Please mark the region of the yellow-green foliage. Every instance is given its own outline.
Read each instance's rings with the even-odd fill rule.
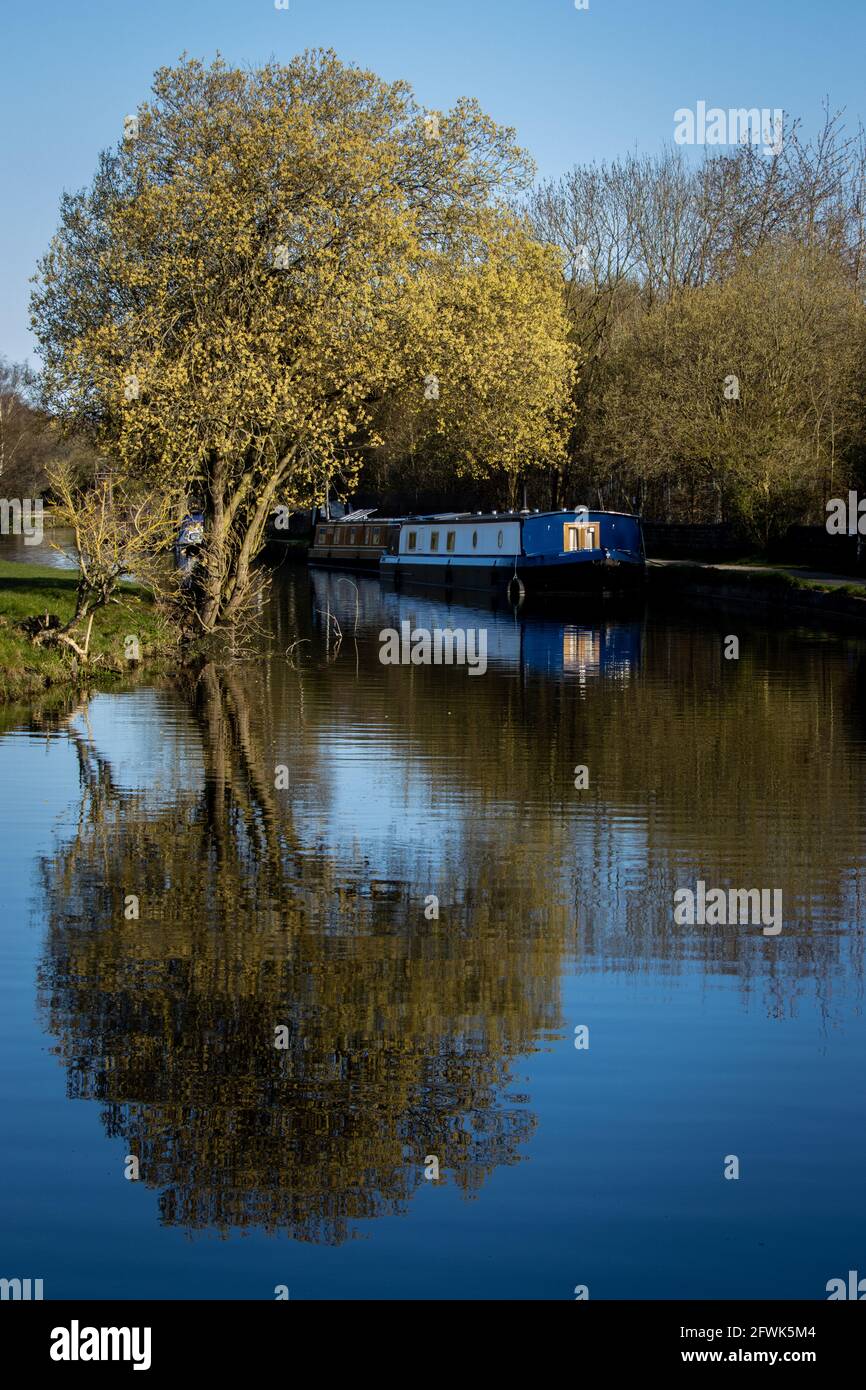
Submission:
[[[156,73],[153,99],[139,110],[139,134],[103,159],[91,190],[64,202],[61,229],[41,265],[32,308],[53,406],[71,423],[87,423],[123,468],[145,472],[158,485],[185,480],[208,500],[209,528],[203,623],[209,628],[238,604],[271,506],[313,501],[336,470],[349,479],[376,438],[373,420],[385,399],[398,396],[403,410],[418,413],[419,427],[456,442],[468,470],[516,470],[556,457],[563,447],[573,369],[553,252],[537,245],[503,200],[527,185],[533,169],[509,130],[498,127],[470,99],[432,120],[416,105],[409,87],[342,64],[331,53],[315,53],[248,72],[186,60]],[[425,387],[436,377],[435,400]]]
[[[862,426],[862,399],[857,387],[866,343],[866,317],[860,297],[839,259],[819,249],[787,245],[764,248],[745,261],[726,280],[683,292],[620,324],[612,337],[609,369],[601,390],[596,455],[644,482],[676,472],[680,484],[698,497],[710,484],[761,541],[807,511],[823,517],[825,500],[847,486],[851,446]]]

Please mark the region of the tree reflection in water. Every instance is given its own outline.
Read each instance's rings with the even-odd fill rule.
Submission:
[[[480,873],[473,897],[432,922],[399,880],[384,894],[348,884],[333,856],[298,842],[286,794],[273,791],[272,767],[253,724],[243,674],[208,666],[186,692],[201,734],[204,786],[178,792],[156,811],[141,792],[123,792],[90,740],[72,730],[80,766],[82,804],[76,834],[42,864],[48,942],[40,970],[40,997],[68,1074],[69,1095],[101,1102],[105,1129],[139,1159],[141,1180],[159,1190],[162,1221],[192,1229],[258,1226],[315,1242],[342,1242],[356,1219],[401,1211],[422,1181],[425,1155],[438,1155],[442,1176],[471,1196],[497,1165],[514,1162],[536,1123],[520,1097],[508,1094],[510,1063],[559,1025],[552,931],[561,940],[565,922],[553,911],[535,930],[512,932],[498,895],[496,870]],[[125,920],[125,901],[132,892],[140,898],[140,920]],[[288,1026],[288,1050],[274,1048],[274,1028]]]
[[[742,660],[726,664],[711,625],[489,617],[491,666],[483,681],[443,669],[382,667],[378,629],[407,619],[435,626],[457,611],[422,598],[382,597],[377,583],[304,589],[305,578],[276,593],[272,625],[277,659],[224,669],[211,665],[170,700],[191,723],[180,784],[166,797],[122,789],[90,739],[74,734],[83,788],[77,828],[42,865],[47,931],[40,980],[42,1002],[74,1095],[101,1101],[107,1129],[140,1159],[142,1180],[159,1190],[163,1221],[193,1230],[258,1226],[313,1241],[341,1242],[361,1218],[402,1211],[423,1181],[425,1155],[437,1155],[444,1180],[474,1195],[494,1168],[523,1157],[536,1121],[526,1101],[510,1091],[514,1062],[565,1031],[559,994],[566,967],[639,976],[662,1013],[673,978],[723,978],[768,1025],[814,1006],[826,1028],[862,1003],[864,798],[861,766],[864,646],[741,623]],[[783,890],[783,933],[675,927],[672,893],[697,881]],[[357,792],[385,808],[377,822],[360,806],[339,806]],[[274,767],[291,763],[292,789],[275,791]],[[574,791],[573,764],[589,764],[590,789]],[[125,897],[140,895],[140,921],[124,920]],[[330,613],[352,640],[335,653]],[[623,989],[617,1027],[628,1034],[630,997]],[[283,655],[300,635],[307,654],[292,665]],[[424,918],[427,894],[441,896],[440,919]],[[287,1026],[288,1050],[274,1048],[274,1028]]]

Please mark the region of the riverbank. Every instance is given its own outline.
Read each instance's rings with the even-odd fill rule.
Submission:
[[[64,624],[73,615],[78,571],[0,560],[0,702],[26,700],[58,687],[78,688],[85,677],[88,687],[111,686],[121,679],[128,679],[134,668],[126,658],[125,637],[137,637],[141,656],[140,669],[152,670],[177,648],[170,628],[141,589],[129,583],[120,586],[118,600],[95,614],[89,647],[96,663],[83,668],[73,652],[56,647],[35,645],[21,626],[27,620],[51,612]]]
[[[685,598],[701,602],[710,602],[717,608],[727,607],[788,613],[799,618],[805,615],[855,626],[866,625],[866,587],[858,579],[783,566],[651,559],[648,564],[649,593],[652,597],[667,601]]]

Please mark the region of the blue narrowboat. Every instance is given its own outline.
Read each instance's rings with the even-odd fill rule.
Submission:
[[[402,578],[423,585],[448,585],[467,590],[486,590],[499,587],[521,594],[619,593],[637,587],[645,579],[646,561],[640,517],[629,514],[580,508],[544,513],[519,512],[480,514],[454,513],[411,518],[402,522],[379,566],[381,577],[399,582]]]

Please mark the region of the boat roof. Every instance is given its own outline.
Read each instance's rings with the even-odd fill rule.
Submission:
[[[347,524],[356,526],[362,523],[367,523],[375,525],[396,525],[406,521],[407,517],[390,517],[374,515],[372,512],[364,516],[354,514],[337,518],[328,518],[320,517],[316,523],[317,526],[329,526]]]
[[[504,518],[512,520],[516,519],[567,516],[586,511],[589,515],[604,516],[621,516],[637,520],[638,514],[608,510],[601,508],[574,507],[545,511],[527,509],[485,513],[479,512],[458,512],[414,515],[403,519],[412,522],[423,522],[466,521],[489,522],[500,521]]]
[[[372,511],[363,516],[358,513],[328,520],[320,518],[316,525],[358,524],[363,521],[387,525],[456,521],[471,522],[493,522],[517,519],[568,516],[584,511],[594,516],[620,516],[638,520],[638,514],[597,508],[572,507],[546,511],[528,509],[496,512],[470,512],[422,513],[399,517],[377,516]]]

